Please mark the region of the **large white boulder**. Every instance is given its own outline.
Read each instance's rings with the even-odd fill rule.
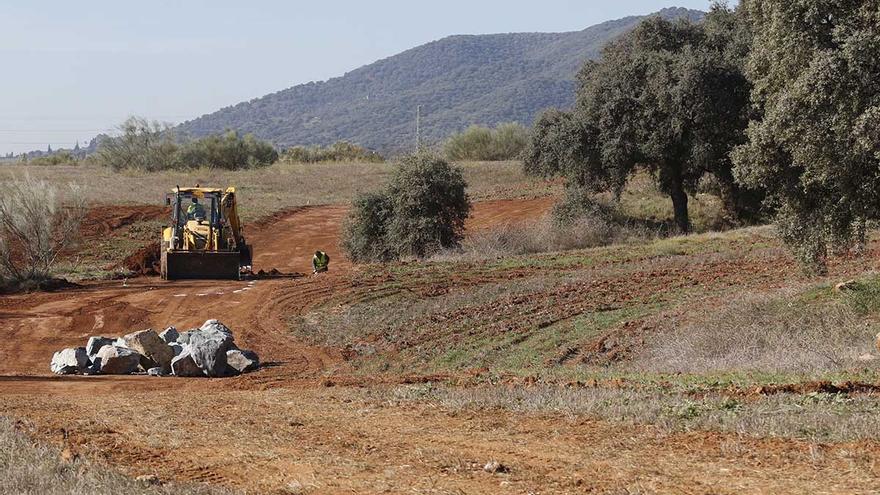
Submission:
[[[190,332],[188,345],[188,349],[196,365],[204,371],[205,375],[212,377],[228,376],[227,351],[234,348],[234,340],[231,330],[217,320],[207,320],[196,332]]]
[[[170,371],[170,365],[175,353],[161,337],[152,329],[148,329],[128,334],[122,337],[126,347],[133,350],[147,358],[147,362],[142,363],[142,367],[146,370],[152,367],[160,367],[166,371]]]
[[[100,366],[100,373],[105,374],[130,374],[137,371],[143,357],[141,354],[131,349],[112,345],[102,347],[95,359],[96,365]]]
[[[89,363],[89,358],[85,347],[79,347],[75,348],[67,348],[55,353],[51,359],[50,368],[53,373],[60,374],[75,374],[83,371]]]

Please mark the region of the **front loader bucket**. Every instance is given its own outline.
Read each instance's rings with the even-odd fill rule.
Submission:
[[[186,279],[229,279],[238,280],[240,276],[240,254],[236,252],[210,252],[200,251],[184,252],[178,251],[176,252],[163,252],[161,259],[161,272],[162,278],[167,280]]]

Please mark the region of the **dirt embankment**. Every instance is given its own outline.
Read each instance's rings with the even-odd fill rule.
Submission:
[[[87,239],[110,235],[120,229],[139,222],[168,219],[170,213],[168,208],[164,206],[138,205],[101,205],[92,207],[88,210],[80,228],[81,235]]]

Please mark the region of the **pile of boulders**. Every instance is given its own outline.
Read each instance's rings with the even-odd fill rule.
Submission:
[[[85,347],[69,348],[54,353],[50,366],[54,374],[128,374],[145,373],[152,376],[211,377],[221,377],[232,376],[255,370],[260,366],[258,356],[252,351],[240,349],[235,345],[232,331],[217,320],[208,320],[201,327],[181,332],[172,326],[159,333],[151,329],[142,330],[116,338],[97,336],[90,337]]]

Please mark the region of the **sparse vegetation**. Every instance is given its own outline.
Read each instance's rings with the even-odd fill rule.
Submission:
[[[231,130],[221,135],[211,135],[197,140],[178,142],[173,129],[170,125],[157,122],[151,122],[139,117],[131,117],[119,127],[119,137],[106,137],[100,141],[97,151],[92,159],[97,163],[115,170],[138,170],[150,172],[200,168],[234,170],[262,167],[272,164],[278,159],[278,154],[270,144],[259,140],[249,134],[242,136]]]
[[[66,150],[64,151],[60,151],[47,155],[28,159],[24,154],[20,160],[22,164],[26,164],[32,166],[48,166],[71,165],[78,165],[81,161],[81,159],[76,157]]]
[[[474,125],[459,133],[452,135],[444,145],[444,153],[449,160],[456,161],[498,161],[518,159],[528,142],[528,130],[519,123],[503,123],[494,128],[490,128]]]
[[[17,286],[38,285],[48,279],[62,252],[73,245],[78,238],[80,222],[85,212],[84,197],[76,186],[69,185],[65,190],[25,174],[24,178],[14,178],[4,183],[4,191],[0,198],[0,287],[11,285]]]
[[[385,161],[381,154],[358,145],[343,141],[339,141],[327,147],[318,146],[297,146],[286,149],[281,155],[281,159],[286,162],[295,163],[351,162],[380,163]]]
[[[824,372],[835,372],[858,369],[867,365],[858,359],[871,350],[877,329],[869,325],[844,301],[807,301],[797,294],[790,291],[782,294],[753,294],[737,297],[711,312],[688,323],[672,323],[668,329],[660,331],[650,338],[649,350],[644,358],[636,361],[636,366],[650,371],[697,373],[739,371],[790,372],[814,375]]]
[[[130,478],[111,468],[96,464],[87,459],[69,453],[64,458],[62,450],[43,444],[34,442],[16,427],[17,423],[0,416],[0,493],[22,495],[64,495],[86,493],[96,495],[136,494],[141,495],[231,495],[235,492],[214,486],[179,484],[157,486]]]
[[[407,257],[423,258],[440,250],[457,246],[464,234],[464,223],[470,211],[470,204],[462,171],[436,156],[425,152],[405,156],[395,168],[387,188],[382,192],[365,194],[356,199],[342,235],[342,246],[353,261],[382,261]]]
[[[716,430],[757,437],[786,437],[818,442],[842,442],[880,439],[880,400],[871,396],[848,397],[842,394],[815,393],[806,395],[782,393],[751,400],[746,400],[721,393],[692,394],[651,389],[647,390],[588,388],[567,388],[551,386],[523,387],[483,387],[464,388],[430,385],[415,385],[395,388],[381,398],[397,402],[433,402],[452,412],[491,410],[504,410],[524,414],[555,414],[570,418],[582,416],[596,417],[621,423],[653,425],[667,431]]]

